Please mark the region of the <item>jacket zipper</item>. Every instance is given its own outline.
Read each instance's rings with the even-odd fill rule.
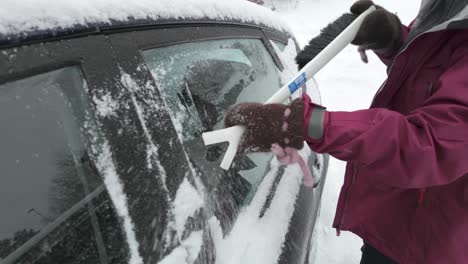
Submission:
[[[347,189],[347,190],[344,196],[343,207],[341,214],[340,224],[339,225],[337,229],[337,236],[339,236],[344,222],[344,216],[346,211],[347,203],[347,199],[348,199],[351,188],[355,181],[356,171],[356,166],[354,162],[353,164],[353,173],[351,182]]]

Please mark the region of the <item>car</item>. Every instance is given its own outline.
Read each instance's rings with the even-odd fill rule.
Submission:
[[[187,0],[128,0],[32,1],[19,0],[1,4],[0,31],[0,210],[0,263],[307,263],[328,165],[328,156],[313,152],[306,146],[300,152],[307,162],[315,180],[315,187],[302,186],[302,174],[298,165],[281,166],[271,153],[238,154],[229,171],[218,168],[227,145],[204,146],[201,133],[222,128],[224,112],[234,104],[248,101],[263,102],[298,72],[294,61],[298,46],[291,31],[272,11],[247,1]],[[320,103],[319,90],[314,80],[309,80],[304,89],[316,103]]]

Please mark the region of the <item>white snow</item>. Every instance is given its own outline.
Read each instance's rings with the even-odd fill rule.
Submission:
[[[196,213],[196,211],[204,206],[204,202],[198,193],[195,189],[185,177],[176,194],[173,204],[174,210],[174,214],[176,225],[176,229],[178,234],[182,235],[184,231],[184,227],[188,218]]]
[[[355,46],[349,46],[323,69],[316,77],[322,96],[323,105],[332,111],[349,111],[368,108],[374,95],[386,77],[385,67],[374,54],[368,53],[370,60],[369,64],[362,63]],[[360,238],[348,232],[342,232],[340,237],[336,237],[336,232],[332,227],[339,192],[343,182],[345,163],[335,159],[331,158],[322,200],[320,215],[316,227],[313,239],[313,246],[310,263],[345,264],[359,263],[361,254],[360,249],[362,242]],[[307,44],[310,39],[318,34],[320,29],[348,10],[353,1],[331,0],[319,0],[315,1],[305,0],[299,1],[296,7],[295,4],[276,5],[278,13],[289,23],[294,35],[302,47]],[[377,0],[376,3],[399,15],[403,23],[408,24],[416,15],[421,1],[383,0]]]
[[[244,0],[231,0],[227,1],[211,0],[140,0],[136,1],[120,0],[85,0],[75,1],[71,5],[69,1],[57,0],[3,0],[0,4],[0,34],[15,34],[37,30],[46,30],[58,28],[67,28],[79,25],[85,25],[100,23],[109,23],[113,20],[118,21],[126,21],[130,17],[137,19],[168,19],[172,18],[181,19],[200,19],[207,18],[212,20],[229,21],[233,20],[250,23],[260,24],[283,31],[289,31],[281,19],[270,10]]]
[[[127,198],[123,190],[123,186],[118,177],[115,166],[112,159],[112,156],[108,142],[106,140],[102,145],[101,149],[93,151],[99,154],[96,166],[103,176],[105,185],[118,214],[123,220],[123,224],[127,239],[130,251],[130,257],[129,264],[142,264],[143,262],[138,250],[138,243],[135,235],[133,223],[129,214],[127,200]]]
[[[302,182],[302,174],[298,164],[291,165],[286,168],[278,186],[269,208],[261,218],[259,216],[268,194],[278,171],[278,163],[275,158],[271,163],[272,168],[260,185],[253,199],[250,204],[242,209],[230,233],[223,238],[219,222],[213,218],[209,221],[212,234],[216,247],[216,263],[221,264],[234,264],[238,263],[249,264],[265,264],[276,263],[282,251],[282,247],[289,227],[290,220],[294,211],[294,207]],[[307,147],[299,152],[306,159],[311,153]]]
[[[91,141],[91,146],[92,154],[95,155],[97,160],[96,167],[104,179],[104,183],[118,215],[123,221],[123,226],[126,236],[126,240],[129,246],[130,254],[129,264],[142,264],[143,262],[138,250],[139,245],[136,239],[133,222],[130,216],[128,208],[127,197],[123,190],[123,186],[119,178],[113,159],[109,143],[106,139],[102,137],[97,130],[93,121],[86,121],[84,125],[85,131],[88,134]],[[112,114],[115,109],[115,104],[117,104],[110,95],[102,95],[101,98],[93,97],[93,100],[97,107],[99,115],[106,116]],[[87,89],[86,83],[84,89]],[[87,115],[91,115],[88,111]]]
[[[93,97],[93,100],[96,104],[97,112],[100,116],[104,117],[111,116],[115,116],[115,112],[119,107],[119,103],[114,100],[110,94],[105,94],[100,96],[100,99],[96,96]]]
[[[162,259],[159,263],[160,264],[186,264],[186,259],[188,258],[188,254],[186,250],[182,247],[177,247],[169,254]]]
[[[182,245],[176,248],[168,255],[164,259],[159,262],[159,264],[193,264],[197,258],[199,254],[202,245],[203,239],[203,231],[197,231],[192,233],[187,239],[182,242]]]
[[[187,264],[195,262],[199,254],[200,250],[202,246],[203,238],[203,231],[195,231],[197,232],[192,232],[190,236],[185,240],[182,242],[182,246],[186,249],[187,253]]]

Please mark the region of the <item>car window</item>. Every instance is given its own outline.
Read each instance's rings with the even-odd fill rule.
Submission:
[[[65,68],[6,83],[0,85],[0,166],[1,170],[0,187],[0,263],[126,263],[128,258],[128,247],[116,213],[101,179],[87,151],[87,145],[83,132],[85,127],[95,126],[89,114],[88,104],[85,94],[86,84],[78,67]]]
[[[281,42],[274,40],[271,41],[278,47],[278,49],[282,52],[283,52],[287,46],[287,45]]]
[[[215,206],[219,212],[217,216],[224,228],[229,227],[241,206],[249,204],[258,186],[270,169],[272,158],[271,153],[260,153],[244,155],[238,155],[229,171],[224,171],[219,168],[219,163],[224,153],[225,146],[217,146],[205,148],[200,136],[202,132],[223,128],[224,113],[230,106],[240,102],[265,102],[281,86],[280,79],[280,73],[268,51],[261,40],[251,39],[225,39],[186,43],[143,51],[144,58],[160,90],[161,95],[170,111],[171,117],[187,153],[193,164],[202,174],[206,184],[215,197],[223,197]]]

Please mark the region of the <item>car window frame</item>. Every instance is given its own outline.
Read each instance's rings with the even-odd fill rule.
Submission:
[[[277,40],[286,44],[288,39],[285,34],[284,35],[263,29],[250,26],[231,25],[221,24],[223,25],[212,24],[189,24],[183,25],[170,27],[136,31],[117,34],[120,35],[129,34],[133,36],[133,39],[140,50],[145,50],[185,43],[197,41],[202,41],[239,38],[248,39],[257,39],[261,40],[269,52],[279,70],[283,72],[284,66],[276,53],[274,48],[269,40],[272,35],[276,41]]]

